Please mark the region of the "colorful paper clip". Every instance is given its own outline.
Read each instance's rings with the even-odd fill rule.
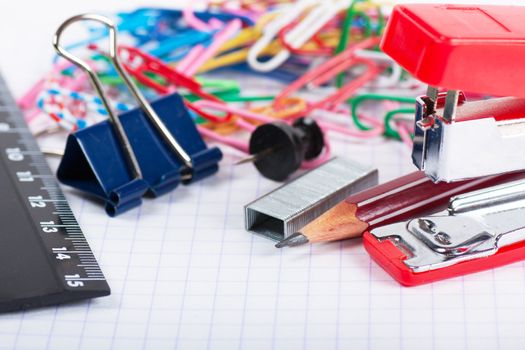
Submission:
[[[176,91],[177,87],[183,87],[187,89],[196,96],[215,101],[220,101],[217,97],[202,90],[201,84],[192,78],[188,77],[165,64],[160,60],[143,52],[137,48],[125,46],[119,46],[118,50],[121,55],[125,57],[123,64],[127,72],[143,84],[163,95]],[[200,109],[186,99],[185,103],[186,107],[195,112],[207,120],[218,123],[223,123],[229,121],[232,116],[230,113],[222,116],[217,116]],[[161,79],[164,85],[152,78],[152,74]]]
[[[139,41],[139,46],[153,40],[161,42],[167,39],[173,38],[186,31],[193,31],[193,29],[188,29],[182,10],[169,9],[165,8],[140,8],[130,13],[125,13],[119,14],[122,20],[118,26],[120,32],[126,32]],[[225,13],[206,11],[197,11],[193,13],[195,17],[201,21],[208,22],[212,20],[216,21],[227,22],[236,19],[240,19],[244,26],[253,26],[253,20],[245,16]]]
[[[54,36],[53,45],[58,53],[84,70],[89,76],[94,87],[108,112],[109,119],[72,134],[68,138],[64,155],[58,169],[57,176],[61,182],[103,199],[106,204],[106,211],[111,217],[141,204],[141,199],[147,192],[156,197],[173,189],[181,182],[185,184],[204,178],[216,172],[222,155],[218,148],[208,148],[200,136],[180,96],[174,93],[149,104],[131,80],[118,59],[116,31],[114,23],[108,18],[93,14],[85,14],[70,18],[60,26]],[[73,23],[86,20],[95,21],[103,24],[109,28],[109,56],[117,71],[141,107],[119,115],[115,115],[103,91],[99,78],[89,65],[60,46],[60,36],[67,27]]]
[[[301,0],[292,5],[290,8],[280,12],[278,16],[267,24],[262,31],[262,35],[250,48],[247,58],[248,63],[252,69],[263,72],[268,72],[277,68],[290,57],[290,52],[287,50],[282,50],[268,61],[261,62],[259,59],[260,54],[277,38],[280,31],[290,23],[300,17],[304,10],[313,5],[317,4],[319,0]]]
[[[101,100],[98,96],[89,94],[84,92],[78,92],[58,87],[42,91],[37,101],[37,105],[40,110],[46,114],[62,128],[70,132],[78,130],[105,119],[108,114]],[[115,102],[110,100],[112,107],[120,113],[129,111],[131,107],[125,103]]]
[[[310,84],[314,86],[319,86],[331,79],[341,72],[345,71],[354,66],[361,65],[367,68],[364,73],[347,83],[340,89],[334,93],[318,101],[311,103],[306,110],[301,113],[306,114],[318,108],[333,109],[350,98],[357,90],[381,73],[381,68],[373,61],[368,59],[358,58],[355,54],[357,50],[373,46],[379,42],[379,38],[373,37],[356,44],[311,70],[292,83],[275,97],[274,106],[279,107],[283,99],[287,98],[291,94]]]
[[[334,17],[342,10],[348,7],[351,2],[348,0],[302,0],[297,2],[290,8],[286,10],[278,17],[273,21],[267,24],[263,31],[263,36],[252,46],[248,55],[248,62],[253,69],[266,72],[276,69],[290,57],[291,53],[288,49],[284,48],[268,60],[263,62],[258,60],[259,55],[280,33],[287,26],[301,16],[306,9],[312,7],[311,11],[304,16],[297,24],[284,35],[284,39],[292,48],[297,49],[305,44]]]

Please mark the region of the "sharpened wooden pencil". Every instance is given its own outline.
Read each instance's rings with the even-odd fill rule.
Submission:
[[[351,196],[335,206],[304,227],[300,231],[293,234],[276,244],[277,249],[288,246],[295,246],[308,243],[336,241],[358,237],[371,228],[408,218],[422,212],[445,205],[451,197],[462,193],[519,179],[525,177],[525,171],[450,183],[434,183],[421,172],[415,172],[374,187]]]

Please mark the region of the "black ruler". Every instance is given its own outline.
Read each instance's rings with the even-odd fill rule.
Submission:
[[[0,312],[11,311],[75,301],[83,299],[109,295],[110,289],[98,264],[71,210],[34,138],[28,129],[21,113],[8,90],[4,80],[0,77]]]

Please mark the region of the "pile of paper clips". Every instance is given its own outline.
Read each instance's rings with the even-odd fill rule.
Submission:
[[[346,137],[364,139],[384,136],[401,140],[410,146],[412,137],[414,96],[421,92],[422,86],[379,50],[378,45],[390,9],[371,0],[311,0],[285,1],[225,0],[210,2],[205,10],[195,11],[192,7],[181,10],[146,8],[116,15],[115,20],[126,45],[118,45],[119,56],[126,70],[138,83],[145,96],[150,100],[177,90],[184,98],[186,106],[191,112],[199,131],[205,138],[248,152],[246,132],[252,132],[258,125],[279,119],[289,124],[304,116],[314,118],[324,133],[340,133]],[[70,132],[84,128],[106,118],[107,114],[99,97],[95,95],[86,75],[70,63],[57,58],[53,68],[18,101],[30,125],[45,120]],[[85,48],[89,63],[97,72],[116,111],[123,112],[136,105],[104,53],[108,33],[105,28],[89,27],[89,39],[72,44],[68,49]],[[274,96],[242,94],[244,75],[259,75],[262,87],[270,79],[278,80],[285,87]],[[314,166],[330,157],[329,138],[325,136],[325,149],[320,158],[302,165],[306,167]],[[219,79],[217,73],[234,72],[233,79]],[[364,108],[362,104],[380,106],[376,108]]]

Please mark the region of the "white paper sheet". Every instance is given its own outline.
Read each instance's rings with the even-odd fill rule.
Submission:
[[[189,186],[181,186],[168,195],[152,200],[146,200],[142,206],[116,218],[107,217],[101,206],[66,188],[66,195],[103,270],[112,289],[111,296],[71,305],[0,315],[0,349],[178,349],[353,349],[523,349],[525,345],[525,270],[522,262],[493,270],[414,288],[401,287],[370,259],[359,240],[279,250],[273,247],[273,242],[244,231],[242,206],[279,185],[261,178],[251,165],[232,166],[237,157],[232,151],[225,151],[225,158],[217,175]],[[400,142],[380,140],[355,141],[336,135],[331,138],[335,154],[379,167],[381,182],[412,171],[409,152]],[[8,81],[17,83],[15,73],[7,73]],[[22,91],[20,81],[15,90]]]

